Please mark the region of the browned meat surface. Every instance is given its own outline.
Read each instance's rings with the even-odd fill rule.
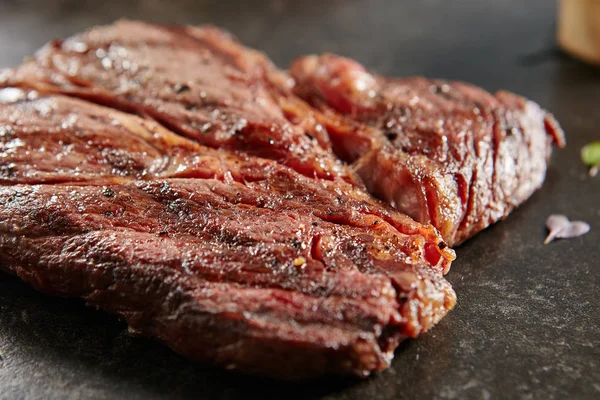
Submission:
[[[156,123],[84,101],[57,95],[43,98],[35,92],[28,92],[13,88],[0,89],[0,99],[5,91],[16,99],[32,99],[0,107],[0,144],[3,150],[0,166],[0,183],[42,183],[92,181],[100,178],[121,177],[144,179],[175,177],[197,178],[240,179],[242,167],[248,180],[274,166],[273,161],[257,158],[250,158],[242,164],[241,157],[230,152],[212,150],[175,134]]]
[[[37,56],[15,71],[0,71],[0,86],[12,86],[36,89],[40,92],[61,92],[152,118],[176,132],[208,146],[241,151],[280,162],[305,175],[331,180],[337,177],[356,183],[350,170],[339,162],[329,150],[328,136],[314,118],[312,109],[290,93],[291,82],[288,76],[279,70],[261,53],[244,47],[227,33],[212,27],[175,27],[128,21],[120,21],[112,25],[94,28],[86,32],[63,41],[54,41],[38,52]]]
[[[400,340],[425,332],[451,309],[455,302],[455,294],[443,276],[454,256],[431,227],[423,226],[381,204],[348,183],[308,178],[274,161],[208,148],[176,135],[152,121],[80,100],[55,95],[45,96],[12,88],[0,92],[0,98],[11,95],[15,101],[0,107],[0,265],[41,290],[56,295],[84,297],[89,304],[122,315],[132,329],[161,340],[188,357],[244,371],[291,379],[301,379],[332,373],[364,376],[387,367]]]
[[[505,217],[517,206],[528,198],[543,183],[552,145],[564,146],[564,134],[554,119],[534,103],[508,92],[499,92],[494,95],[465,83],[417,78],[392,79],[373,75],[355,61],[332,55],[302,57],[293,64],[290,72],[296,81],[296,93],[316,107],[329,114],[329,121],[323,120],[331,138],[334,151],[345,160],[353,163],[371,193],[423,223],[432,223],[450,245],[458,244],[493,223]]]
[[[52,294],[82,297],[90,304],[121,315],[133,330],[158,338],[185,356],[229,368],[287,379],[303,379],[328,374],[365,376],[388,366],[400,341],[426,332],[455,305],[455,294],[444,276],[455,256],[446,243],[459,243],[507,214],[542,184],[552,142],[562,145],[565,141],[556,122],[535,104],[509,93],[492,94],[465,84],[416,78],[390,79],[372,75],[355,62],[334,56],[301,58],[291,69],[295,81],[274,66],[264,55],[241,45],[228,34],[212,27],[177,27],[122,21],[50,44],[21,67],[0,72],[0,268],[12,272],[39,289]]]

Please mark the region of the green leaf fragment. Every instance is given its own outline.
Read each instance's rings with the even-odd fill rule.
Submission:
[[[587,166],[592,167],[600,165],[600,141],[596,141],[588,144],[581,149],[581,156],[582,160]]]

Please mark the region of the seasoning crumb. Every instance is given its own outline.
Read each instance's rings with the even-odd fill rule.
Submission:
[[[300,267],[306,264],[306,259],[303,257],[301,256],[294,259],[293,264],[296,267]]]
[[[114,190],[110,188],[103,188],[102,191],[102,193],[104,196],[109,198],[114,196],[115,194]]]

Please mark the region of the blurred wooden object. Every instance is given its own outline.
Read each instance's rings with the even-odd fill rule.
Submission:
[[[574,56],[587,62],[600,65],[600,0],[560,0],[558,14],[558,32],[557,37],[559,45],[565,50]]]

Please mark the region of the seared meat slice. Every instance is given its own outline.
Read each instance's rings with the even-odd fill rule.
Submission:
[[[348,183],[308,178],[277,162],[205,147],[174,134],[157,123],[82,100],[10,89],[14,102],[0,106],[0,258],[0,267],[16,274],[40,290],[57,295],[83,297],[91,305],[122,315],[133,330],[159,339],[186,356],[230,368],[288,379],[301,379],[332,373],[364,376],[388,366],[401,339],[418,336],[439,321],[455,303],[454,291],[443,277],[454,257],[433,228],[424,226],[382,204]]]
[[[168,177],[232,179],[241,175],[239,169],[244,168],[247,176],[254,174],[265,174],[275,163],[269,160],[253,157],[246,158],[227,151],[210,149],[175,134],[155,122],[81,100],[58,95],[44,96],[32,91],[28,92],[14,88],[0,89],[0,99],[5,91],[9,92],[17,102],[0,105],[0,144],[2,151],[0,162],[0,183],[39,183],[82,182],[114,177],[145,179]]]
[[[297,192],[288,201],[279,193],[211,179],[182,180],[141,181],[119,184],[114,181],[84,185],[25,185],[5,186],[0,189],[0,264],[40,290],[57,295],[83,297],[91,305],[122,315],[133,330],[158,338],[190,358],[217,363],[222,366],[289,379],[302,379],[328,373],[364,375],[387,367],[400,340],[416,336],[436,323],[455,303],[454,293],[439,268],[429,265],[420,255],[427,240],[421,235],[403,235],[382,219],[372,215],[332,212],[328,204],[319,198],[320,207],[311,213],[307,207],[298,207],[304,200]]]
[[[329,142],[324,130],[316,121],[311,108],[292,94],[290,77],[277,69],[262,53],[243,47],[229,34],[213,27],[166,26],[134,21],[120,21],[112,25],[97,27],[63,41],[54,41],[38,52],[37,56],[15,70],[0,71],[0,85],[35,89],[43,93],[61,93],[82,98],[154,119],[175,132],[193,139],[206,146],[234,150],[278,161],[307,176],[332,180],[339,178],[358,184],[353,175],[329,150]]]
[[[394,79],[373,75],[355,61],[332,55],[302,57],[293,64],[290,72],[296,81],[295,93],[330,116],[321,120],[329,132],[334,151],[342,158],[353,163],[371,193],[423,223],[432,223],[450,245],[458,244],[507,215],[540,187],[544,179],[552,143],[562,147],[565,141],[563,133],[554,118],[532,102],[508,92],[499,92],[493,95],[479,88],[464,83],[418,78]]]

